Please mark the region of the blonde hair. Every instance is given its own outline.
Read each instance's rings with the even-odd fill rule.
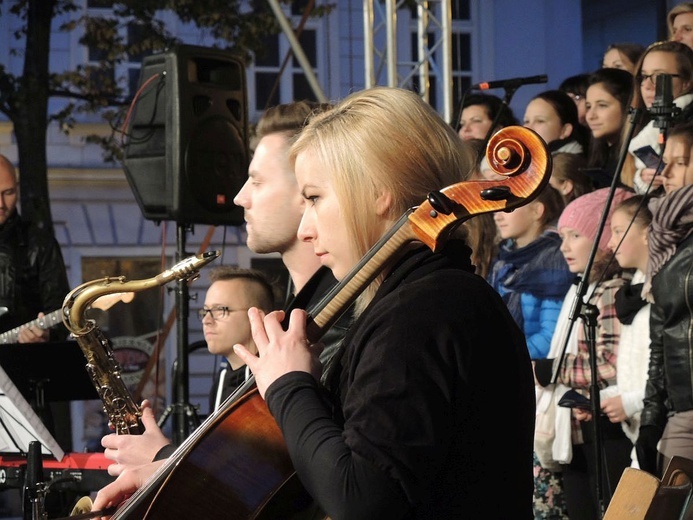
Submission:
[[[332,183],[344,216],[352,245],[362,257],[381,236],[383,218],[395,220],[408,209],[423,202],[431,191],[438,190],[466,179],[474,166],[475,158],[472,151],[464,145],[452,127],[443,121],[437,113],[415,93],[399,88],[377,87],[351,94],[331,110],[314,116],[301,133],[290,152],[290,160],[294,165],[297,155],[307,152],[317,159]],[[390,194],[392,202],[387,216],[378,215],[373,209],[375,200],[384,192]],[[362,296],[356,308],[362,310],[371,299],[383,279],[378,278]]]
[[[693,12],[693,2],[685,2],[675,6],[668,12],[667,19],[670,40],[674,35],[674,31],[673,27],[675,18],[679,15],[685,13]]]

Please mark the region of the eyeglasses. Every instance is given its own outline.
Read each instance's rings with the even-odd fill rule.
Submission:
[[[198,311],[198,317],[200,321],[203,321],[208,312],[211,315],[212,319],[216,321],[224,318],[228,315],[232,313],[237,312],[247,311],[249,308],[237,309],[232,309],[227,306],[215,306],[210,308],[203,308]]]
[[[635,78],[638,84],[642,84],[645,80],[649,80],[652,86],[656,86],[656,78],[667,73],[654,73],[652,74],[641,74],[636,76]],[[682,76],[679,74],[666,74],[673,78],[679,78]]]

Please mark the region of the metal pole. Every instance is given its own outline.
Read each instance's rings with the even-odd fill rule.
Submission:
[[[186,280],[178,280],[176,284],[176,292],[175,297],[177,312],[177,354],[176,371],[174,379],[175,399],[173,419],[173,440],[176,445],[180,445],[188,436],[191,432],[188,419],[189,395],[189,367],[187,347],[188,339],[189,292]],[[186,226],[182,224],[177,224],[177,263],[187,257],[186,248]]]
[[[440,4],[441,35],[442,43],[442,65],[443,117],[445,121],[451,124],[454,110],[452,103],[453,82],[452,81],[452,17],[451,0],[442,0]]]
[[[365,88],[370,88],[375,86],[374,58],[374,40],[373,31],[374,17],[372,0],[363,0],[363,8],[364,54],[364,70]]]
[[[321,88],[314,72],[313,68],[305,54],[289,22],[281,8],[277,0],[268,0],[277,20],[281,27],[291,46],[295,56],[301,66],[309,84],[311,87],[318,101],[323,102],[329,101]]]
[[[422,1],[417,3],[417,11],[418,15],[417,28],[417,47],[418,53],[417,60],[419,64],[418,69],[420,95],[425,102],[430,103],[430,69],[428,57],[428,38],[429,20],[428,1]]]
[[[387,42],[386,47],[387,51],[387,78],[389,87],[395,87],[399,86],[398,82],[397,67],[397,36],[396,25],[397,21],[396,4],[395,0],[386,0],[386,34]]]

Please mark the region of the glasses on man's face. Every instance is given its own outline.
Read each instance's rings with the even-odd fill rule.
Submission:
[[[223,319],[232,313],[245,311],[249,310],[247,308],[241,309],[232,309],[227,306],[216,306],[209,308],[203,308],[198,311],[198,317],[200,321],[203,321],[208,312],[211,316],[214,321]]]
[[[652,74],[641,74],[636,76],[635,78],[638,84],[642,85],[646,80],[650,80],[649,81],[652,86],[656,86],[656,81],[658,77],[666,74],[672,78],[679,78],[682,76],[679,74],[654,73]]]

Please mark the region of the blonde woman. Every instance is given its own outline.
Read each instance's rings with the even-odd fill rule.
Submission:
[[[693,48],[693,2],[684,2],[673,7],[668,13],[667,18],[670,40],[681,42],[692,48]]]
[[[334,376],[337,388],[327,397],[319,384],[319,349],[307,343],[305,311],[293,310],[287,330],[282,329],[283,312],[265,314],[254,308],[248,312],[259,357],[237,344],[236,350],[253,372],[259,390],[281,430],[299,478],[309,493],[330,518],[493,518],[531,518],[534,393],[530,362],[523,336],[494,290],[474,272],[465,243],[451,239],[439,254],[416,245],[371,285],[359,302],[360,313],[344,340],[341,364]],[[454,130],[414,93],[393,88],[375,88],[352,94],[330,111],[310,120],[290,152],[306,207],[297,235],[311,244],[322,262],[341,280],[407,209],[422,202],[430,191],[452,184],[475,163]],[[142,466],[99,491],[94,508],[118,502],[140,482]],[[486,498],[489,482],[514,492],[492,502]]]

